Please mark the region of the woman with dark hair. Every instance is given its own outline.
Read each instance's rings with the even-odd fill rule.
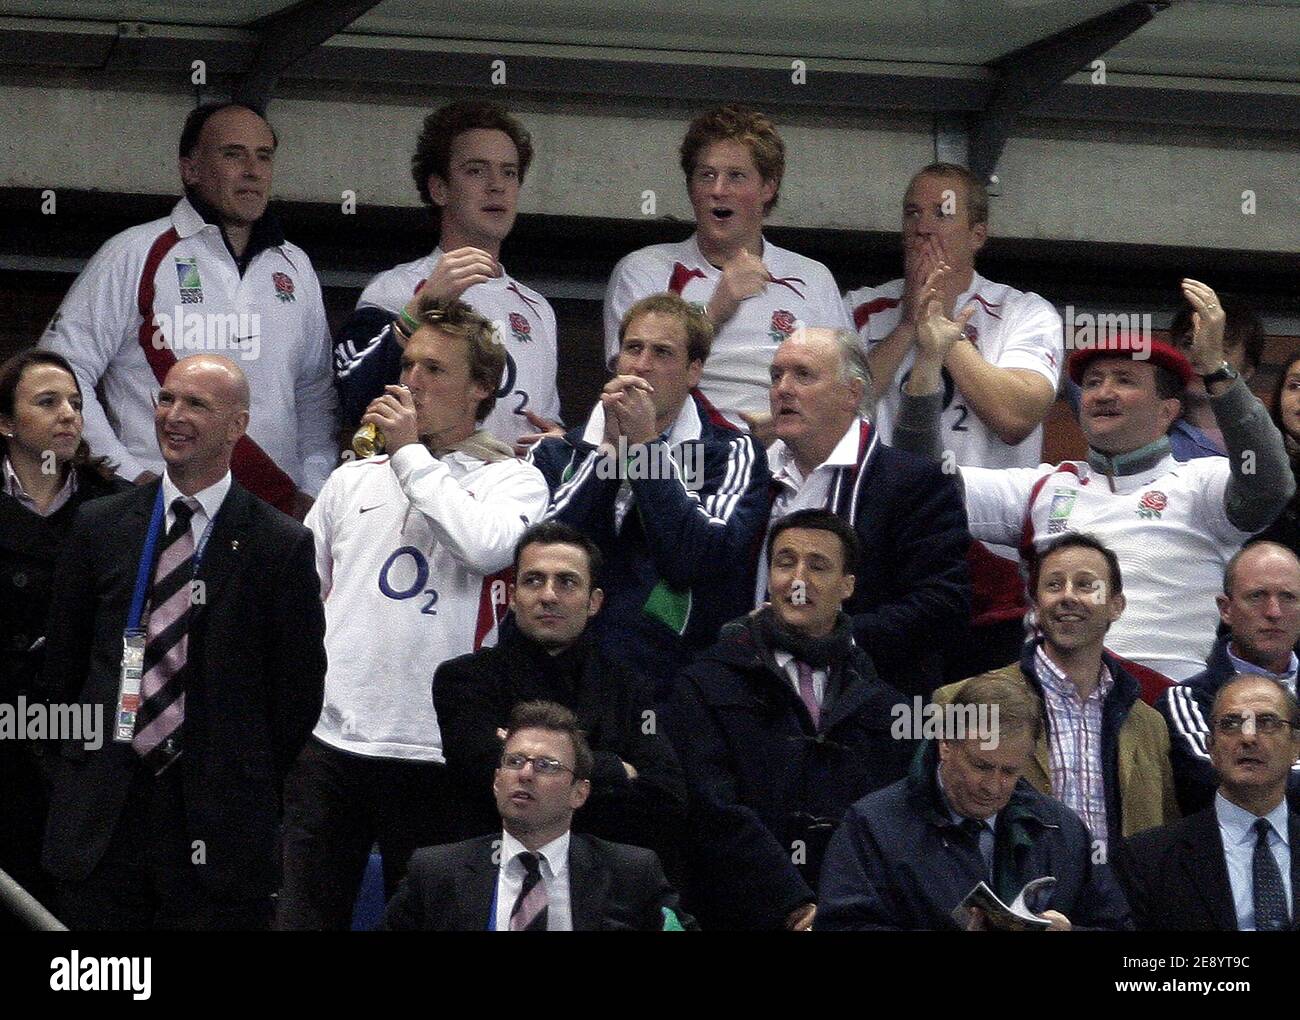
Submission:
[[[59,354],[31,348],[0,364],[0,703],[14,722],[27,719],[24,703],[30,698],[42,665],[45,619],[50,602],[53,567],[78,506],[90,499],[127,488],[126,483],[112,480],[100,461],[93,461],[82,437],[81,391],[71,367]],[[45,891],[38,862],[45,807],[39,774],[27,743],[17,731],[0,738],[0,867],[40,898]],[[0,909],[0,929],[9,923]]]
[[[1290,458],[1293,475],[1300,481],[1300,352],[1296,352],[1285,363],[1273,392],[1271,408],[1272,419],[1281,432]],[[1300,492],[1298,492],[1275,522],[1257,537],[1278,542],[1300,555]]]

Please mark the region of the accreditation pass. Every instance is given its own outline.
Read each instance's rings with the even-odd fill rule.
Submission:
[[[115,718],[114,741],[119,742],[132,742],[135,732],[137,713],[139,709],[146,637],[144,630],[126,630],[123,636],[123,651],[120,681]]]

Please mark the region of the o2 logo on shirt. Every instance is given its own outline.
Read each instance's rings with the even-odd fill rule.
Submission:
[[[426,595],[427,600],[422,606],[420,612],[426,615],[437,615],[436,605],[439,593],[433,588],[424,588],[429,579],[430,570],[428,560],[420,549],[410,546],[397,548],[387,559],[379,572],[378,585],[381,593],[391,599],[400,601]],[[394,580],[396,574],[396,583],[405,586],[396,588]],[[411,578],[412,567],[415,574]]]
[[[502,384],[495,392],[495,396],[499,400],[509,397],[514,386],[518,375],[517,365],[509,350],[505,351],[506,363],[503,373]],[[511,409],[514,414],[523,415],[529,401],[529,394],[522,390],[515,390],[514,395],[519,398],[518,403]],[[512,313],[512,318],[518,315],[518,313]]]

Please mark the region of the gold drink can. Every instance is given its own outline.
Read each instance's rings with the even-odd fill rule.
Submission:
[[[365,423],[357,430],[352,439],[352,449],[360,458],[367,458],[383,452],[385,447],[385,438],[383,432],[375,425],[371,423]]]

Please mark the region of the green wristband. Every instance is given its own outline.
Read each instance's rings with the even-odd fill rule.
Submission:
[[[402,308],[399,313],[399,319],[407,328],[412,334],[421,328],[421,323],[407,312],[405,308]]]

